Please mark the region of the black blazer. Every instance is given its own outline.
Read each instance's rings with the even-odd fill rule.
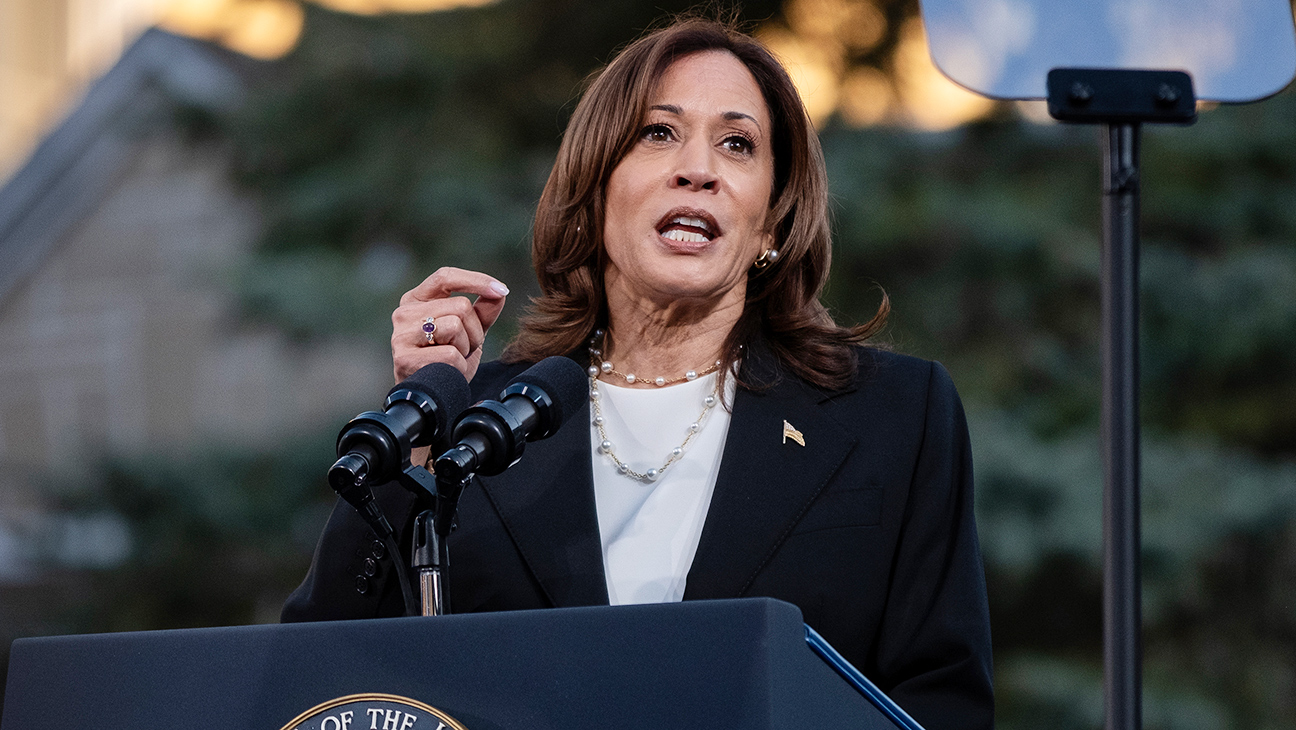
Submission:
[[[860,349],[860,374],[853,389],[828,394],[779,371],[773,358],[752,347],[743,375],[776,384],[761,392],[738,390],[718,480],[686,586],[684,600],[769,596],[799,605],[806,621],[929,730],[993,727],[988,605],[973,513],[971,456],[963,410],[951,379],[939,364],[870,349]],[[588,403],[584,413],[548,440],[528,444],[519,465],[464,490],[457,528],[450,540],[449,596],[454,613],[608,604],[592,483]],[[283,608],[285,622],[401,615],[402,601],[379,542],[347,504],[339,502],[322,536],[307,577]],[[378,487],[377,496],[406,546],[415,505],[413,497],[394,484]],[[489,363],[481,367],[472,384],[475,398],[493,397],[526,366]],[[803,433],[805,447],[782,438],[784,420]]]

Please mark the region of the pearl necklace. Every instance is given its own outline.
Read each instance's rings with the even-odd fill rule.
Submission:
[[[649,469],[641,473],[632,469],[617,457],[614,444],[608,437],[600,403],[601,395],[598,389],[598,377],[605,373],[623,377],[629,385],[637,381],[635,374],[624,374],[617,371],[609,360],[596,364],[603,353],[594,346],[604,334],[603,330],[596,330],[590,341],[591,364],[587,371],[590,379],[590,402],[594,414],[593,421],[599,435],[598,453],[608,456],[614,463],[619,474],[646,483],[655,482],[667,468],[680,459],[685,449],[694,437],[703,427],[706,416],[718,401],[718,387],[703,399],[703,408],[697,419],[687,427],[687,432],[682,444],[673,448],[661,467]],[[653,382],[658,386],[687,381],[693,381],[718,370],[722,362],[718,360],[701,372],[690,370],[682,377],[673,378],[657,377]]]
[[[635,384],[640,379],[633,373],[623,373],[615,369],[614,364],[607,360],[598,361],[602,354],[602,350],[596,347],[600,338],[604,337],[604,331],[599,328],[589,340],[589,350],[591,358],[591,364],[587,371],[591,379],[596,379],[602,374],[614,375],[623,378],[627,384]],[[676,383],[695,380],[699,377],[707,375],[718,370],[721,364],[721,360],[717,360],[711,365],[701,371],[689,370],[681,377],[669,378],[662,376],[655,377],[652,381],[656,386],[661,387]]]

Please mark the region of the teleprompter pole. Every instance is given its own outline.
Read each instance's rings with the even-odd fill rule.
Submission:
[[[1139,268],[1139,123],[1105,124],[1102,275],[1102,427],[1104,478],[1104,595],[1103,600],[1106,725],[1107,730],[1136,730],[1141,727],[1140,443],[1139,439],[1138,294]]]
[[[1139,314],[1139,142],[1142,123],[1190,124],[1197,118],[1192,79],[1184,72],[1151,70],[1064,68],[1050,70],[1047,81],[1049,114],[1066,122],[1101,124],[1103,132],[1103,239],[1101,281],[1102,319],[1102,446],[1104,469],[1104,585],[1103,608],[1106,730],[1141,730],[1141,689],[1140,468],[1138,334]]]

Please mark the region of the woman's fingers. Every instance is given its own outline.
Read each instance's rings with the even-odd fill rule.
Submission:
[[[424,366],[437,362],[449,364],[464,374],[465,378],[470,380],[476,369],[476,365],[470,366],[468,360],[461,355],[457,349],[451,346],[436,346],[432,347],[393,349],[393,370],[395,381],[399,383],[412,375]],[[480,356],[475,359],[480,363]]]
[[[424,311],[417,307],[418,303],[454,302],[458,309],[444,310],[436,306],[437,311],[426,316],[435,316],[453,313],[458,313],[468,334],[469,351],[479,348],[489,327],[494,324],[504,306],[508,288],[493,277],[481,273],[443,266],[403,296],[401,302],[402,308],[412,304],[415,311]],[[452,296],[456,293],[477,294],[477,299],[474,304],[465,298]]]
[[[436,362],[443,362],[453,366],[470,379],[477,369],[468,365],[467,357],[472,353],[468,330],[458,314],[443,310],[437,317],[436,310],[449,301],[403,305],[393,312],[392,352],[394,373],[397,383],[424,366]],[[471,305],[459,305],[459,309],[468,311],[471,319],[476,321],[476,315],[471,310]],[[430,328],[427,321],[430,316],[432,321]],[[428,334],[424,327],[434,330]]]
[[[402,296],[400,305],[393,313],[392,349],[394,374],[398,382],[424,366],[436,362],[450,363],[471,380],[481,360],[482,346],[486,332],[498,317],[504,305],[508,289],[496,279],[485,274],[444,266]],[[475,302],[456,293],[478,295]]]
[[[431,302],[417,302],[399,307],[393,314],[393,344],[401,343],[414,347],[426,347],[430,345],[450,345],[456,347],[465,358],[474,350],[480,348],[485,336],[485,332],[472,302],[465,297],[452,297]],[[432,342],[428,340],[426,329],[428,318],[432,318]]]
[[[495,323],[503,309],[505,302],[504,294],[508,294],[508,289],[502,283],[496,282],[498,289],[491,285],[492,291],[500,291],[504,293],[497,297],[490,297],[482,294],[473,305],[478,319],[484,329],[488,329]]]
[[[474,294],[489,300],[502,300],[510,292],[506,286],[493,277],[482,273],[450,267],[442,267],[436,271],[402,297],[401,304],[414,301],[430,301],[447,298],[456,293]]]

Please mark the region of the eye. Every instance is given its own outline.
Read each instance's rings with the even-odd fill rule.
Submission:
[[[658,143],[671,141],[674,137],[673,131],[668,125],[662,124],[649,124],[641,132],[641,139],[650,142]]]
[[[753,142],[748,138],[742,135],[731,135],[722,141],[721,146],[727,151],[743,155],[749,155],[753,152],[754,146]]]

